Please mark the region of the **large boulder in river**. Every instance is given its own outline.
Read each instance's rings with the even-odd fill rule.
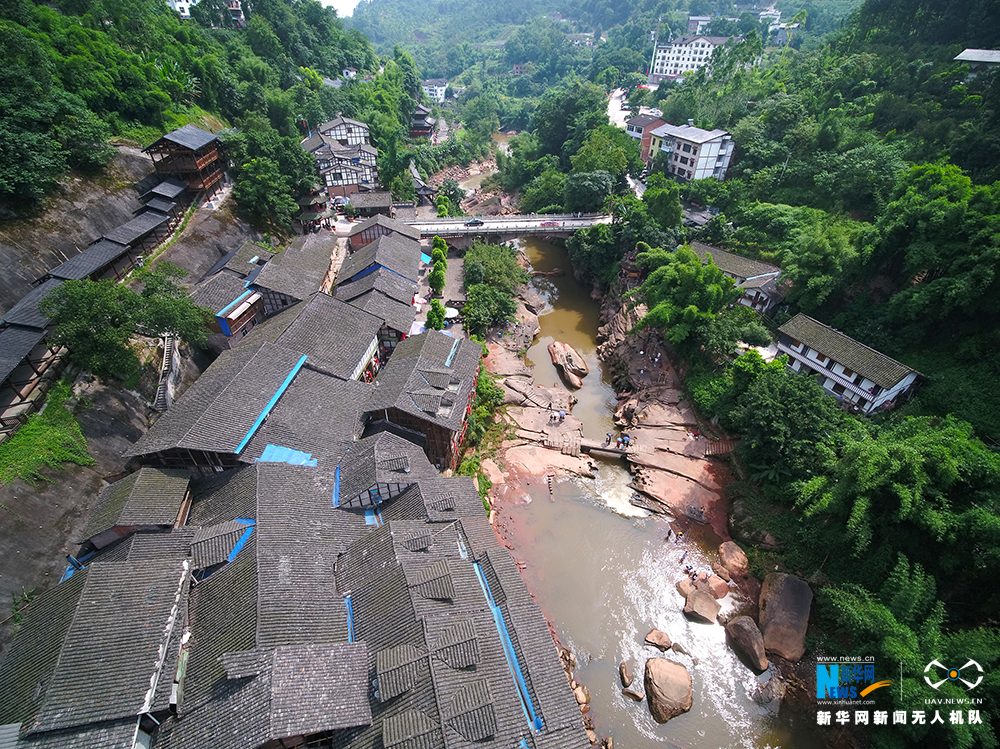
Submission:
[[[624,661],[620,663],[619,671],[621,682],[623,687],[627,688],[631,686],[634,678],[634,676],[628,663]]]
[[[734,649],[746,659],[755,671],[762,672],[766,670],[769,664],[765,652],[763,637],[754,620],[748,616],[740,616],[727,623],[726,629]]]
[[[690,674],[684,666],[664,658],[650,658],[645,665],[644,686],[650,712],[656,722],[662,724],[679,715],[690,710],[693,704],[692,681]]]
[[[749,566],[748,559],[744,551],[734,542],[727,541],[719,546],[719,554],[721,562],[731,576],[746,577],[749,573]]]
[[[583,387],[581,378],[589,374],[589,369],[581,354],[565,343],[556,341],[548,345],[548,349],[552,363],[559,371],[570,386],[577,388]]]
[[[668,634],[658,629],[654,628],[645,636],[644,643],[651,646],[658,648],[661,652],[665,651],[671,647],[672,641]]]
[[[697,589],[687,597],[683,611],[685,615],[692,619],[709,623],[714,623],[718,615],[721,608],[712,594],[705,591]]]
[[[770,573],[765,579],[762,587],[759,601],[760,619],[760,628],[763,634],[764,647],[767,652],[795,662],[801,658],[805,651],[805,639],[813,595],[808,583],[792,575],[783,573]]]

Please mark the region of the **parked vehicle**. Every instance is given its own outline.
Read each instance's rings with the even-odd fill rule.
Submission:
[[[481,226],[485,223],[480,219],[475,217],[465,221],[464,225],[468,227],[474,227]]]

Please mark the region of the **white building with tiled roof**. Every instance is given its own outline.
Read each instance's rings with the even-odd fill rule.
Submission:
[[[710,257],[715,265],[734,281],[737,288],[744,292],[738,303],[763,313],[767,313],[783,301],[783,296],[776,286],[781,273],[781,268],[698,242],[691,242],[690,247],[705,263]]]
[[[646,157],[650,163],[659,151],[666,153],[669,158],[667,169],[668,173],[683,180],[692,180],[710,178],[723,180],[730,165],[735,144],[731,136],[727,131],[719,129],[708,131],[694,126],[691,119],[687,125],[664,124],[650,131],[650,143]]]
[[[862,413],[869,415],[878,410],[889,410],[900,404],[916,386],[921,373],[887,356],[812,318],[800,313],[779,328],[778,352],[789,357],[789,366],[793,371],[818,375],[820,383],[826,390],[848,402]]]

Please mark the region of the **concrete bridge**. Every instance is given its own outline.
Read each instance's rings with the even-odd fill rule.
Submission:
[[[517,215],[469,218],[465,217],[410,220],[406,222],[421,233],[422,238],[440,236],[453,246],[460,246],[480,237],[502,242],[519,237],[532,235],[556,237],[567,237],[579,228],[587,228],[602,223],[610,223],[612,217],[603,214],[561,215]],[[481,221],[481,224],[469,225],[469,221]]]

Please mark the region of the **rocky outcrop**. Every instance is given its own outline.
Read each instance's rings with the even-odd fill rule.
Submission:
[[[759,687],[752,697],[753,701],[757,704],[767,708],[773,714],[777,714],[780,709],[782,701],[787,691],[787,686],[779,677],[775,676]]]
[[[710,593],[696,589],[692,594],[687,597],[683,611],[686,616],[691,619],[708,623],[714,623],[721,607]]]
[[[672,646],[672,641],[668,634],[658,629],[654,628],[645,637],[644,644],[658,648],[662,652],[667,650]]]
[[[760,622],[764,645],[766,651],[796,663],[805,653],[805,639],[813,594],[808,584],[795,576],[783,573],[771,573],[765,578],[759,600]]]
[[[726,569],[730,576],[739,577],[746,577],[749,573],[749,564],[748,559],[744,551],[735,543],[731,541],[727,541],[719,546],[719,554],[721,563]]]
[[[581,378],[589,374],[589,369],[582,355],[570,346],[562,342],[556,341],[547,346],[553,364],[570,387],[579,388],[583,386]]]
[[[577,685],[573,691],[575,697],[579,705],[589,704],[591,700],[591,696],[587,687],[583,685]]]
[[[628,663],[623,661],[619,667],[619,673],[621,681],[623,687],[627,688],[631,686],[634,680],[634,676]]]
[[[753,619],[748,616],[740,616],[729,622],[726,626],[726,630],[734,650],[745,658],[753,669],[758,672],[762,672],[767,669],[769,664],[765,652],[763,636]]]
[[[692,681],[690,674],[684,666],[664,658],[650,658],[646,663],[644,678],[644,687],[651,715],[656,722],[662,724],[679,715],[690,710],[693,704]]]
[[[645,697],[644,693],[628,688],[622,689],[622,694],[632,700],[636,702],[641,702]]]

